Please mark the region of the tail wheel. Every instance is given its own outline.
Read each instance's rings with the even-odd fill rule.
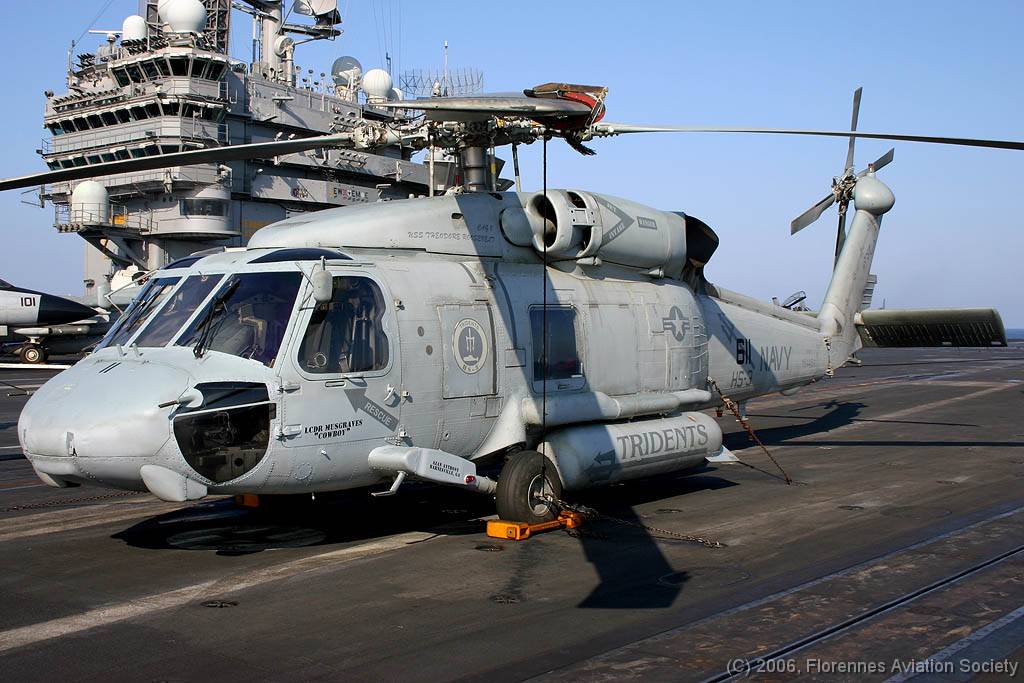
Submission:
[[[554,465],[540,453],[533,451],[521,451],[511,456],[504,465],[498,480],[496,494],[496,505],[499,518],[506,520],[535,524],[556,519],[559,510],[546,499],[550,498],[560,499],[562,495],[562,485]]]
[[[45,362],[47,355],[43,349],[39,346],[30,344],[22,347],[19,354],[22,362],[30,364],[37,364]]]

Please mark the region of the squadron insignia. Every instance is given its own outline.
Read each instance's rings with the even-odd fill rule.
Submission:
[[[453,335],[453,348],[455,360],[462,371],[467,374],[474,374],[481,370],[487,357],[487,351],[486,336],[482,327],[476,320],[469,318],[460,321],[455,327]]]

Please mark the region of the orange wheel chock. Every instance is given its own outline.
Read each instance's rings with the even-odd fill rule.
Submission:
[[[585,520],[584,515],[571,511],[561,511],[557,519],[537,524],[499,520],[492,520],[487,522],[487,533],[489,537],[515,541],[525,540],[535,534],[556,529],[570,529],[580,527]]]

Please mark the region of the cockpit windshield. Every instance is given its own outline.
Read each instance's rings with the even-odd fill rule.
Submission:
[[[166,345],[206,298],[212,290],[224,277],[220,274],[208,275],[198,274],[186,278],[179,288],[172,294],[166,305],[161,308],[148,325],[136,339],[134,343],[140,347],[161,347]]]
[[[102,348],[126,343],[145,323],[170,291],[179,281],[180,277],[151,278],[143,288],[132,304],[119,319],[106,336],[96,347]]]
[[[271,367],[280,349],[303,275],[297,271],[280,272],[253,272],[230,275],[216,294],[178,339],[176,345],[194,347],[198,355],[207,351],[217,351],[255,360]]]

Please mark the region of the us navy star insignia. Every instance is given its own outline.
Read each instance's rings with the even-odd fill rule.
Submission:
[[[678,306],[673,306],[670,310],[669,316],[662,319],[663,326],[663,330],[670,333],[676,341],[681,342],[685,339],[686,333],[689,328],[689,321]]]

